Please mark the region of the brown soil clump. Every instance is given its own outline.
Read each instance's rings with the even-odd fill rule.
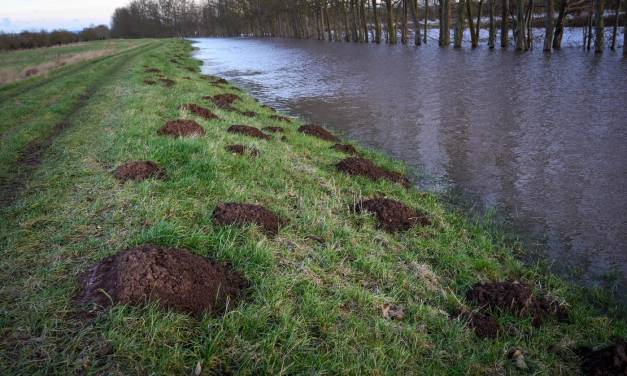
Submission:
[[[145,71],[147,73],[157,73],[161,72],[161,70],[157,68],[146,68]]]
[[[139,181],[151,178],[163,178],[165,175],[164,170],[156,163],[152,161],[131,161],[118,166],[113,173],[116,178],[122,181],[133,180]]]
[[[340,152],[352,155],[360,155],[356,148],[349,144],[336,144],[331,148],[333,149],[339,152]]]
[[[594,351],[589,348],[580,348],[576,351],[582,359],[581,367],[584,374],[596,376],[615,375],[627,375],[627,341],[621,338],[617,343]]]
[[[234,111],[232,104],[236,101],[241,100],[240,96],[233,94],[217,94],[212,97],[208,95],[202,98],[206,100],[211,100],[216,106],[230,111]]]
[[[320,139],[328,141],[335,142],[339,141],[339,139],[324,128],[317,125],[312,124],[308,124],[300,127],[298,131],[305,134],[316,137]]]
[[[553,317],[562,320],[566,318],[567,314],[564,308],[557,302],[544,296],[538,296],[533,293],[533,289],[531,285],[525,283],[513,282],[491,282],[489,283],[479,283],[474,285],[466,294],[466,298],[470,301],[478,305],[483,309],[494,310],[506,310],[518,316],[524,316],[531,315],[533,318],[533,325],[537,327],[541,325],[546,318]]]
[[[338,170],[349,175],[355,175],[364,176],[376,181],[381,179],[385,179],[390,181],[399,183],[407,187],[410,187],[410,182],[404,175],[397,172],[390,171],[375,165],[372,161],[358,157],[349,157],[339,162],[336,166]]]
[[[232,270],[228,265],[215,262],[181,249],[145,245],[137,248],[125,250],[103,260],[89,270],[83,281],[85,290],[79,301],[83,303],[94,302],[104,307],[115,304],[143,305],[150,301],[157,301],[160,306],[199,317],[204,313],[220,314],[228,308],[232,308],[243,295],[243,290],[248,288],[249,284],[242,275]]]
[[[263,128],[265,130],[274,133],[284,133],[285,131],[286,130],[282,127],[274,126],[271,126]]]
[[[284,116],[278,115],[272,115],[271,114],[270,119],[275,120],[282,122],[290,123],[293,121],[289,118]]]
[[[496,338],[498,334],[502,332],[502,328],[496,319],[492,316],[476,312],[462,312],[453,315],[457,318],[468,322],[468,326],[473,329],[476,335],[481,338]]]
[[[39,70],[35,68],[30,68],[32,69],[29,69],[24,73],[25,77],[30,77],[38,74],[39,72]]]
[[[356,204],[354,208],[355,212],[360,212],[367,211],[375,214],[380,227],[389,232],[394,232],[407,230],[417,225],[424,226],[430,225],[431,221],[424,215],[398,201],[386,198],[377,198],[362,201]]]
[[[218,119],[219,117],[206,108],[200,106],[196,104],[183,104],[182,109],[189,111],[207,120]]]
[[[156,83],[156,81],[148,79],[144,79],[146,80],[143,80],[143,83],[147,85],[155,85]]]
[[[163,86],[169,87],[173,86],[175,83],[176,82],[170,79],[164,78],[159,78],[159,81],[163,83],[165,85]]]
[[[231,145],[227,145],[225,148],[227,151],[234,154],[243,155],[247,154],[252,157],[256,157],[259,155],[259,151],[255,148],[249,148],[243,145],[239,144],[233,144]]]
[[[245,111],[243,112],[238,112],[242,115],[247,117],[251,117],[252,118],[257,116],[257,113],[252,111]]]
[[[256,138],[268,140],[272,140],[272,137],[264,133],[258,129],[254,127],[245,125],[232,125],[226,130],[230,133],[241,134]]]
[[[165,126],[158,130],[158,134],[162,135],[166,135],[174,137],[197,136],[201,136],[205,134],[205,130],[196,122],[192,120],[186,120],[180,119],[178,120],[168,121]]]
[[[273,236],[277,234],[282,222],[275,214],[262,206],[250,204],[228,203],[220,203],[215,210],[213,214],[213,223],[217,225],[238,225],[257,224],[267,234]]]
[[[186,67],[186,69],[190,72],[194,73],[197,72],[197,69],[193,67]]]

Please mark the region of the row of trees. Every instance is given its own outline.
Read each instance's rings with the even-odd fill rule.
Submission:
[[[0,50],[9,50],[26,49],[42,47],[47,47],[84,41],[89,41],[105,39],[109,37],[109,28],[105,25],[99,25],[85,28],[78,33],[65,30],[57,30],[50,32],[43,31],[37,32],[31,32],[25,31],[20,33],[10,34],[0,33]]]
[[[490,48],[515,46],[516,50],[523,51],[534,48],[533,28],[541,26],[544,30],[543,50],[559,49],[568,21],[584,27],[584,48],[590,49],[593,43],[595,52],[601,52],[606,48],[605,25],[609,23],[612,29],[609,47],[616,50],[619,23],[624,23],[626,17],[621,14],[621,0],[431,0],[371,0],[168,0],[134,0],[127,6],[116,10],[112,20],[112,35],[118,37],[211,36],[272,36],[354,42],[397,43],[421,45],[428,42],[428,31],[438,26],[438,45],[460,47],[469,33],[471,48],[478,47],[481,28],[488,30],[487,44]]]

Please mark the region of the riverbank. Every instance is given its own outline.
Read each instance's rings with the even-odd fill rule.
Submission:
[[[335,148],[330,136],[267,108],[230,84],[200,74],[189,42],[170,40],[150,43],[125,57],[95,85],[80,89],[59,120],[53,117],[56,102],[43,106],[36,122],[47,131],[16,149],[6,171],[23,173],[23,187],[13,200],[3,200],[0,269],[0,368],[7,373],[207,374],[220,373],[476,374],[516,372],[571,374],[581,372],[577,348],[606,346],[627,334],[627,325],[597,308],[614,309],[601,295],[578,289],[539,268],[526,267],[513,257],[519,252],[497,235],[446,209],[437,197],[405,185],[404,165],[377,152],[355,146],[358,153],[373,164],[355,158],[350,147]],[[159,254],[175,248],[228,264],[225,280],[238,280],[237,286],[229,284],[225,304],[214,304],[203,313],[202,305],[180,300],[186,295],[160,295],[162,304],[116,305],[102,309],[96,304],[124,298],[129,302],[140,301],[149,287],[135,281],[138,287],[125,294],[101,282],[112,276],[93,266],[110,256],[148,244],[139,254]],[[3,123],[9,123],[8,111],[43,98],[51,83],[26,91],[0,92]],[[109,259],[118,281],[127,281],[124,268],[120,259]],[[35,163],[25,163],[34,143],[46,146]],[[227,203],[256,204],[269,210],[242,206],[236,209]],[[521,281],[517,284],[476,285],[480,282]],[[195,275],[194,262],[177,276]],[[234,221],[258,221],[260,225],[227,225]],[[155,278],[174,292],[181,287]],[[407,205],[406,209],[388,200],[363,201],[382,197]],[[126,165],[129,161],[151,161],[155,164]],[[192,137],[168,137],[172,134],[193,133]],[[242,123],[258,129],[231,127]],[[168,270],[163,262],[151,266]],[[65,82],[68,89],[79,82]],[[390,203],[392,210],[378,210]]]

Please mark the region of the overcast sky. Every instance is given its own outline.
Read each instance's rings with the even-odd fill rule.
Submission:
[[[38,30],[43,29],[50,30],[60,28],[72,30],[80,29],[91,24],[104,24],[109,25],[111,16],[115,8],[126,5],[130,0],[0,0],[0,31],[11,32],[26,30]]]

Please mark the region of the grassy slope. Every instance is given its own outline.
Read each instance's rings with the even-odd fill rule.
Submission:
[[[68,374],[79,370],[125,374],[189,374],[200,361],[206,375],[213,369],[253,374],[340,374],[475,374],[517,372],[505,355],[510,348],[519,347],[524,350],[529,369],[521,373],[570,374],[578,372],[574,355],[565,349],[575,343],[596,345],[608,342],[613,335],[626,336],[626,323],[609,319],[584,302],[584,294],[551,275],[522,265],[512,257],[512,250],[495,235],[446,210],[436,197],[386,182],[372,182],[339,174],[332,166],[345,156],[329,149],[329,143],[296,133],[297,124],[288,125],[287,142],[255,140],[225,132],[230,124],[245,123],[256,126],[286,125],[269,119],[270,113],[248,97],[237,107],[261,113],[256,120],[216,109],[223,121],[205,121],[178,109],[182,103],[202,103],[201,96],[236,90],[215,88],[206,81],[168,61],[177,52],[190,53],[188,42],[166,40],[161,47],[137,58],[110,79],[82,109],[70,118],[72,127],[59,137],[20,201],[3,211],[0,231],[0,371],[22,374],[51,373]],[[187,248],[198,254],[231,262],[254,283],[248,300],[223,317],[205,317],[201,322],[152,306],[141,308],[118,306],[92,319],[84,318],[73,303],[79,274],[97,261],[124,248],[146,242]],[[509,331],[497,340],[480,340],[461,322],[449,319],[446,312],[464,306],[465,291],[478,280],[523,279],[537,284],[570,305],[571,323],[551,322],[535,330],[529,320],[501,314],[498,319]],[[376,195],[390,196],[429,213],[435,225],[392,236],[375,228],[373,218],[351,214],[348,208],[357,199]],[[219,228],[211,224],[212,210],[222,200],[262,203],[290,222],[275,239],[269,239],[254,228]],[[152,158],[167,169],[168,180],[121,184],[110,177],[112,168],[123,161]],[[196,118],[208,132],[204,138],[174,139],[157,136],[156,131],[167,120],[182,117]],[[172,88],[143,85],[143,64],[159,67],[178,83]],[[223,149],[228,143],[241,143],[259,148],[261,155],[257,160],[231,155]],[[384,303],[401,304],[407,314],[403,322],[384,319],[379,308]],[[402,169],[403,165],[375,152],[362,150],[368,157],[389,168]],[[197,62],[187,58],[185,65],[195,67]],[[308,237],[324,238],[324,245]]]

